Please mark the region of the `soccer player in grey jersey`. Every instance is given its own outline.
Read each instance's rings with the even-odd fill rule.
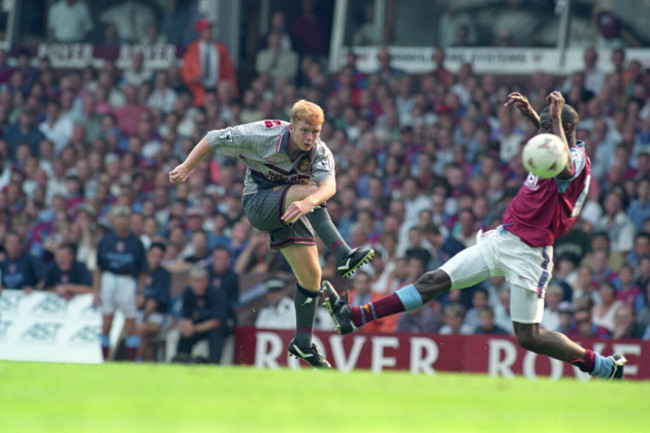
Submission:
[[[322,272],[319,263],[314,231],[320,237],[335,257],[339,274],[346,277],[372,258],[375,252],[371,249],[349,248],[332,222],[323,203],[336,193],[334,160],[331,152],[319,138],[324,118],[322,107],[302,99],[293,105],[289,123],[277,120],[266,120],[208,132],[198,143],[183,162],[169,173],[170,182],[177,183],[185,181],[198,162],[211,152],[238,158],[247,166],[243,196],[244,210],[252,225],[258,229],[269,233],[272,248],[278,248],[290,264],[297,279],[297,287],[294,300],[296,311],[296,333],[288,349],[290,353],[316,367],[331,367],[312,342],[312,335]]]

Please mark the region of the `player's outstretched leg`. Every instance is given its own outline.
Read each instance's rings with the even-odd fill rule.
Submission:
[[[294,303],[296,311],[296,333],[294,338],[289,344],[288,350],[290,354],[307,362],[314,367],[319,368],[331,368],[330,364],[320,353],[312,340],[312,335],[317,306],[317,300],[318,292],[314,292],[304,289],[298,282],[294,298]]]
[[[359,247],[352,249],[349,246],[343,239],[331,219],[324,203],[315,208],[306,215],[314,230],[334,256],[337,268],[337,272],[344,278],[349,277],[362,265],[370,261],[374,257],[375,251],[369,248],[363,248]]]
[[[624,375],[624,366],[627,362],[626,358],[619,354],[605,357],[594,351],[583,348],[563,334],[556,331],[541,329],[538,323],[520,323],[515,321],[513,324],[518,343],[522,348],[560,360],[567,362],[592,376],[605,379],[622,379]]]

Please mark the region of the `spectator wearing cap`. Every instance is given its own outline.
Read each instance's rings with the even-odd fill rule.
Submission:
[[[237,94],[237,82],[229,51],[224,44],[213,39],[212,23],[206,19],[200,19],[195,26],[200,38],[189,45],[184,57],[181,72],[185,82],[193,94],[195,106],[203,106],[206,90],[216,90],[221,83],[226,82],[230,84],[235,95]]]
[[[274,277],[266,280],[263,284],[266,293],[265,298],[266,304],[260,311],[255,321],[255,328],[286,329],[294,329],[296,320],[294,302],[287,295],[287,290],[288,282],[280,278]]]
[[[32,109],[25,109],[20,113],[18,122],[11,125],[5,129],[3,136],[9,146],[9,157],[13,160],[15,156],[15,151],[19,144],[26,143],[29,147],[33,155],[39,157],[39,144],[45,137],[39,128],[36,120],[37,112]]]
[[[209,363],[220,363],[225,336],[224,329],[224,321],[227,316],[227,310],[228,304],[223,292],[214,289],[209,283],[209,276],[208,271],[204,266],[194,265],[189,272],[189,286],[185,288],[182,297],[182,317],[178,327],[181,333],[177,348],[177,355],[173,358],[173,362],[188,362],[192,360],[191,354],[193,348],[199,341],[207,339],[209,348]]]
[[[125,205],[115,205],[110,212],[112,219],[112,228],[100,241],[97,248],[97,268],[95,272],[94,281],[96,289],[100,294],[103,318],[101,341],[102,351],[104,359],[108,358],[110,345],[109,334],[112,326],[114,313],[119,309],[125,317],[125,325],[127,356],[129,360],[135,361],[139,344],[139,337],[136,331],[135,321],[137,312],[136,303],[136,296],[138,289],[145,286],[147,268],[146,254],[141,241],[129,228],[131,210]]]

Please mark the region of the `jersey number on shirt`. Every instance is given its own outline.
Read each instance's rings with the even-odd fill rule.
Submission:
[[[266,120],[264,123],[267,128],[271,128],[273,127],[282,125],[282,122],[278,120]]]

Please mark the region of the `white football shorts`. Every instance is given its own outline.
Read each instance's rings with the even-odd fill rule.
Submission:
[[[453,289],[460,289],[472,286],[493,276],[504,276],[510,285],[510,312],[513,322],[524,323],[540,323],[543,316],[545,292],[553,270],[553,246],[533,247],[526,244],[516,235],[501,227],[484,233],[479,232],[477,244],[461,251],[440,267],[450,277]]]
[[[119,275],[104,271],[101,275],[100,296],[103,315],[112,315],[115,311],[119,309],[126,319],[136,318],[137,312],[136,302],[137,282],[134,277],[126,275]]]

